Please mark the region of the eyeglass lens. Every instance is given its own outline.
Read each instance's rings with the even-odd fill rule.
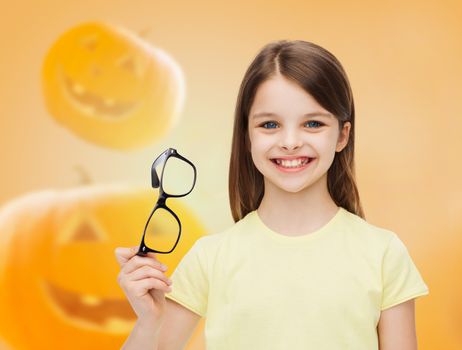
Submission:
[[[146,228],[144,240],[147,247],[163,252],[168,252],[174,247],[178,237],[180,228],[178,223],[174,216],[166,209],[158,207],[150,218]]]
[[[173,156],[171,156],[165,161],[155,167],[157,173],[159,177],[164,191],[169,194],[177,195],[181,195],[185,194],[191,190],[194,184],[194,170],[191,165],[183,160]],[[163,169],[163,176],[162,173],[162,167]]]

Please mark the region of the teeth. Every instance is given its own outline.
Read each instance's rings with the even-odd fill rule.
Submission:
[[[101,299],[95,296],[91,295],[83,295],[82,294],[81,299],[82,304],[93,306],[97,305],[101,303]]]
[[[290,160],[286,160],[276,159],[276,163],[279,165],[281,165],[284,167],[290,168],[299,167],[308,163],[309,159],[308,158],[304,158],[302,159]]]
[[[72,87],[73,91],[78,95],[82,95],[85,91],[85,88],[81,85],[77,83],[74,83]]]
[[[108,319],[106,319],[104,324],[105,328],[109,330],[114,333],[128,333],[133,327],[135,322],[126,320],[116,317],[112,317]]]
[[[104,99],[104,103],[106,106],[110,106],[109,107],[114,105],[115,104],[115,100],[111,98],[108,98]]]
[[[85,114],[90,115],[96,114],[95,113],[95,107],[91,105],[84,105],[86,106],[82,106],[81,108]]]

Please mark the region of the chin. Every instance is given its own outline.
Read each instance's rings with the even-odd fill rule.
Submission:
[[[294,194],[301,192],[302,192],[308,189],[314,184],[310,183],[306,184],[295,184],[291,185],[286,182],[287,183],[281,183],[281,180],[276,181],[272,181],[270,177],[269,179],[266,177],[264,178],[269,180],[265,180],[265,189],[272,188],[281,191]]]

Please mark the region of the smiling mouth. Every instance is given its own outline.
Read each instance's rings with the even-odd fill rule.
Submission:
[[[119,120],[131,115],[136,107],[138,103],[128,102],[121,102],[117,101],[113,98],[101,96],[91,92],[84,86],[78,83],[63,73],[61,74],[63,82],[65,94],[76,107],[87,115],[93,117],[100,117],[112,120]]]
[[[108,333],[129,333],[133,326],[136,320],[136,316],[126,299],[114,299],[102,298],[92,295],[85,295],[73,292],[57,286],[50,282],[44,281],[44,287],[49,297],[54,303],[60,313],[64,314],[64,318],[69,319],[81,326],[91,328],[100,331],[102,330]]]
[[[273,163],[280,167],[289,169],[294,168],[300,168],[311,162],[314,158],[302,157],[296,159],[290,160],[277,159],[277,158],[270,159]]]

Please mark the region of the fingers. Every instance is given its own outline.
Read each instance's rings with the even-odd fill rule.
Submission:
[[[133,288],[136,296],[140,297],[146,294],[152,289],[161,290],[167,293],[173,290],[171,286],[167,286],[164,282],[158,279],[154,278],[148,278],[146,279],[141,280],[134,282],[130,282],[136,284]]]
[[[116,257],[117,261],[122,268],[127,262],[129,260],[137,254],[139,248],[138,246],[135,246],[131,247],[117,247],[114,252]],[[148,257],[152,258],[157,261],[157,254],[152,252],[150,252],[144,257]]]
[[[123,273],[128,274],[145,265],[151,266],[152,268],[165,272],[168,268],[159,261],[152,257],[134,255],[130,260],[125,263],[121,269]]]
[[[116,256],[117,261],[122,268],[128,260],[135,255],[136,255],[138,248],[137,246],[127,248],[125,247],[117,247],[114,252]]]
[[[141,296],[147,293],[149,289],[157,289],[162,290],[165,292],[171,292],[171,288],[172,282],[164,273],[168,268],[159,261],[158,261],[155,253],[149,253],[144,256],[140,256],[136,255],[138,251],[138,246],[132,247],[119,247],[115,249],[115,254],[118,262],[121,267],[118,277],[118,281],[122,288],[128,291],[135,291],[136,295]]]
[[[161,280],[167,285],[171,285],[172,283],[171,279],[170,279],[160,271],[149,266],[145,265],[137,269],[131,273],[127,276],[128,280],[133,281],[135,281],[147,278],[156,278]]]
[[[151,267],[147,265],[144,265],[136,270],[130,273],[131,274],[126,274],[121,270],[118,275],[117,280],[120,286],[125,290],[131,293],[135,292],[136,296],[143,296],[150,289],[157,289],[162,290],[167,293],[172,291],[172,286],[173,282],[166,276],[162,272]]]

